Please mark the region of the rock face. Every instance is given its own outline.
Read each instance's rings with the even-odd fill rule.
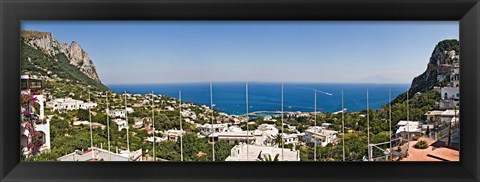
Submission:
[[[448,69],[443,69],[449,67],[455,64],[459,64],[460,45],[458,40],[443,40],[436,45],[431,56],[425,72],[418,76],[413,79],[412,84],[410,89],[410,93],[413,94],[417,92],[424,92],[429,89],[435,86],[442,84],[442,79],[444,75],[447,79],[449,74]]]
[[[95,67],[92,61],[89,57],[87,53],[82,49],[78,43],[74,41],[69,45],[65,43],[59,43],[56,39],[51,33],[47,32],[26,31],[22,30],[21,35],[22,40],[28,45],[36,49],[40,50],[46,54],[50,56],[55,56],[58,54],[62,53],[69,59],[70,63],[80,69],[80,71],[92,79],[97,81],[101,83]]]

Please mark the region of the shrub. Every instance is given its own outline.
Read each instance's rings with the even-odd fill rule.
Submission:
[[[419,149],[424,149],[428,148],[428,145],[426,141],[420,140],[414,145],[414,148]]]

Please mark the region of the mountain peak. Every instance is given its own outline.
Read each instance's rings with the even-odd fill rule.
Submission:
[[[21,30],[20,32],[20,36],[25,39],[33,39],[46,37],[51,36],[53,35],[49,32],[44,32],[28,30]]]
[[[53,34],[49,32],[43,32],[26,30],[22,30],[21,35],[22,41],[28,45],[36,49],[40,50],[46,54],[53,57],[59,54],[63,54],[67,57],[71,64],[77,67],[82,72],[92,79],[98,82],[101,82],[95,68],[93,62],[88,55],[81,47],[76,41],[72,41],[70,45],[63,43],[59,43],[55,38]]]
[[[426,71],[413,79],[412,84],[410,89],[410,93],[413,94],[417,92],[424,92],[430,89],[434,86],[441,84],[443,76],[450,74],[447,72],[444,73],[443,68],[450,66],[458,66],[459,62],[460,46],[459,41],[454,39],[447,39],[439,42],[435,47],[430,58]]]

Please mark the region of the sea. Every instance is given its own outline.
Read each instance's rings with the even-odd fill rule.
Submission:
[[[409,84],[362,84],[330,83],[284,83],[283,92],[284,112],[291,111],[314,112],[315,101],[315,90],[317,90],[317,112],[334,112],[341,111],[342,105],[342,90],[344,99],[344,106],[348,112],[355,112],[367,109],[367,89],[368,91],[368,104],[370,109],[378,109],[402,93],[408,90],[410,86]],[[156,94],[164,94],[178,99],[180,90],[183,102],[192,102],[197,104],[210,106],[210,82],[203,82],[201,83],[178,83],[156,84],[114,84],[106,85],[113,91],[119,93],[127,92],[133,94],[145,94],[153,92]],[[246,113],[246,82],[214,82],[212,85],[212,94],[214,109],[230,114],[239,115]],[[282,111],[282,83],[248,82],[248,96],[249,112],[262,111]],[[389,89],[391,92],[391,97],[389,97]]]

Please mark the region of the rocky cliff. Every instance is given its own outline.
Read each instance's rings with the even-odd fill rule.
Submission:
[[[83,50],[77,42],[73,41],[70,45],[65,43],[59,43],[56,39],[52,33],[46,32],[26,31],[22,30],[21,35],[22,41],[26,44],[34,48],[39,50],[48,55],[54,57],[61,53],[63,53],[69,61],[71,65],[73,65],[90,78],[101,83],[95,67],[92,61],[89,57],[87,53]]]
[[[448,81],[450,72],[448,72],[448,69],[444,69],[455,64],[459,64],[460,46],[458,40],[443,40],[436,45],[428,63],[426,71],[420,75],[414,78],[411,85],[410,92],[412,94],[419,92],[424,92],[428,90],[433,88],[433,86],[437,86],[441,85],[446,81]],[[443,80],[442,78],[446,78],[448,80]]]

